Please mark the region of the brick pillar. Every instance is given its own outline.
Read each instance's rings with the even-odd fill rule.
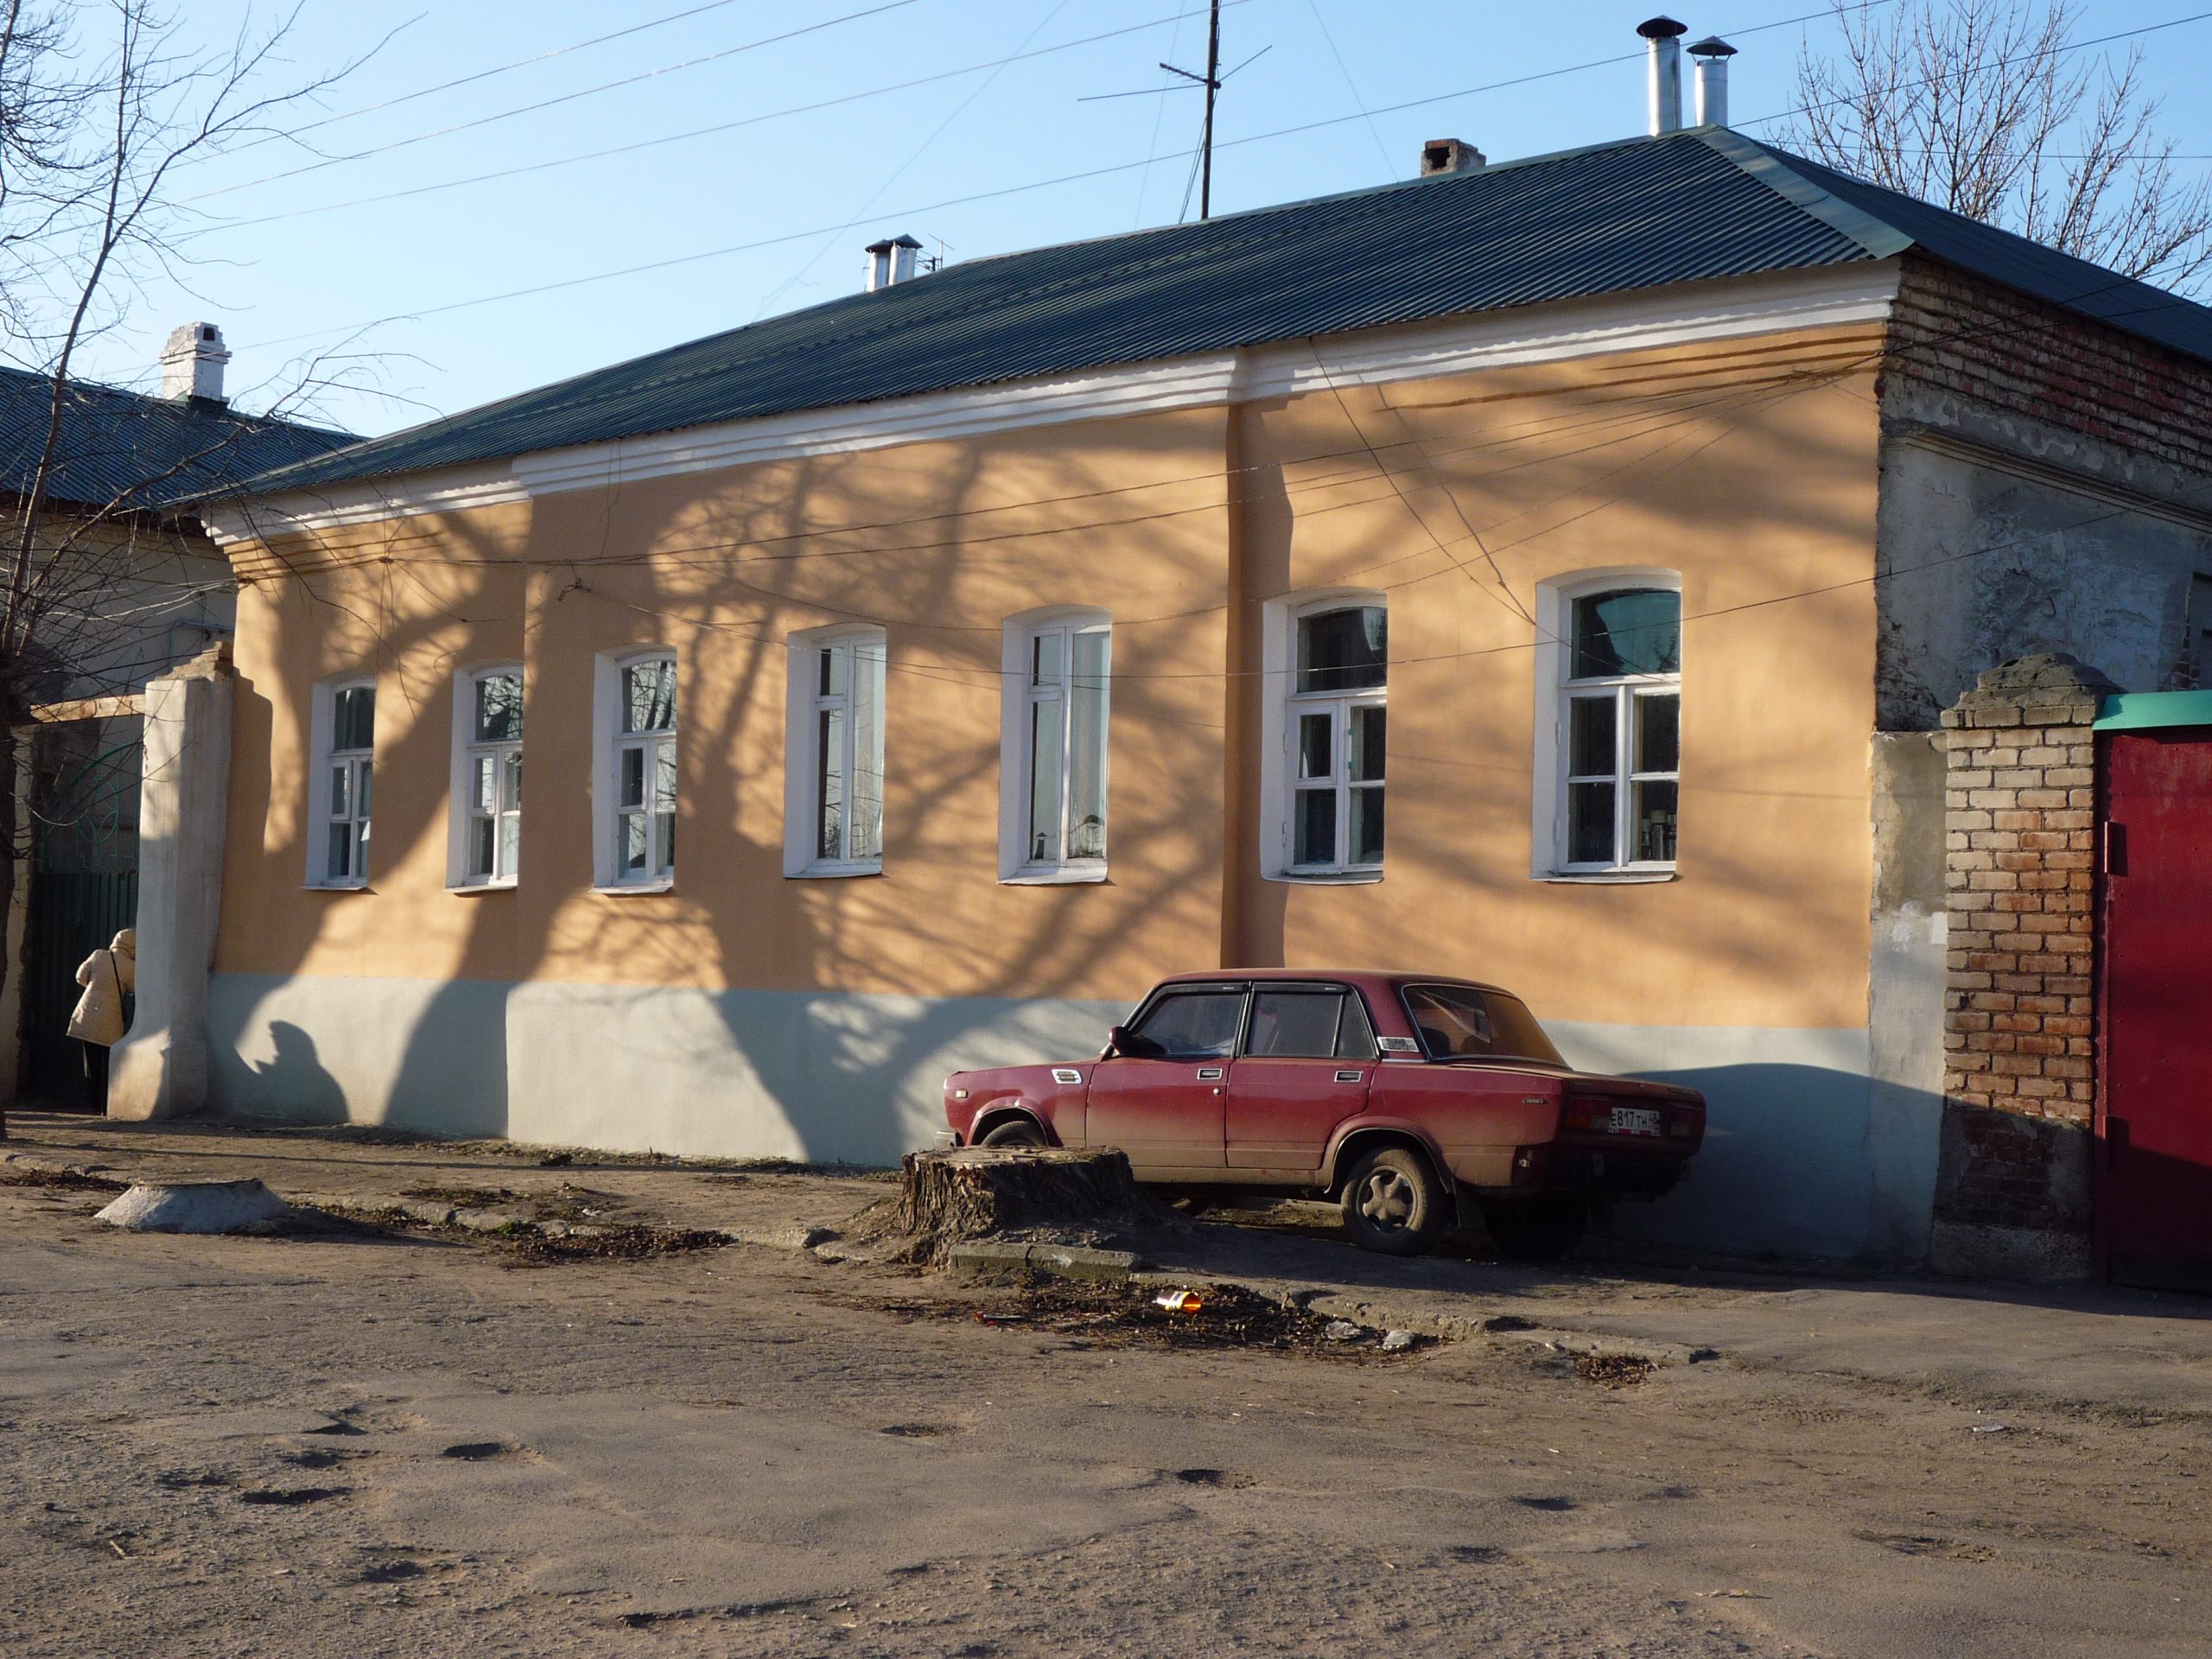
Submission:
[[[2094,878],[2096,820],[2094,722],[2104,697],[2118,690],[2099,672],[2063,655],[2035,655],[1991,669],[1942,717],[1947,761],[1947,963],[1944,1107],[1930,1260],[1938,1271],[2028,1280],[2079,1279],[2089,1271],[2091,1130],[2094,1095]]]

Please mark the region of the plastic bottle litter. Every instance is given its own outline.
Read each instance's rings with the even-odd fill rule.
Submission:
[[[1155,1305],[1167,1311],[1178,1313],[1195,1313],[1204,1305],[1198,1293],[1191,1289],[1161,1291],[1154,1299]]]

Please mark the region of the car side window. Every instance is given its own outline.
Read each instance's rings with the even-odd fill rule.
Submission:
[[[1245,1051],[1249,1057],[1371,1058],[1375,1053],[1370,1026],[1359,997],[1342,988],[1265,988],[1255,995],[1251,1033]]]
[[[1166,995],[1156,1002],[1129,1036],[1124,1051],[1132,1058],[1185,1059],[1227,1058],[1234,1052],[1243,1018],[1245,995],[1240,990],[1209,989]]]

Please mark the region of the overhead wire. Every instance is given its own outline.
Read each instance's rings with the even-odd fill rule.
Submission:
[[[1961,343],[1975,336],[2013,335],[2044,333],[2069,324],[2069,319],[2050,322],[2016,321],[1967,327],[1928,339],[1912,341],[1898,349],[1887,342],[1859,359],[1814,375],[1797,377],[1799,385],[1767,388],[1764,395],[1778,400],[1822,386],[1837,385],[1845,378],[1865,372],[1891,356]],[[1990,555],[2014,547],[2044,540],[2050,532],[2042,532],[1983,544],[1911,565],[1892,565],[1862,577],[1850,578],[1683,615],[1683,623],[1734,614],[1799,600],[1821,596]],[[842,611],[837,607],[823,603],[818,597],[754,589],[772,602],[812,612],[821,612],[912,628],[918,626],[911,618],[863,617],[861,613]],[[1465,650],[1398,659],[1411,664],[1438,660],[1458,660],[1534,648],[1541,640],[1533,638]],[[683,626],[711,626],[724,632],[746,632],[764,639],[770,636],[758,631],[766,624],[722,625],[706,619],[664,611],[645,613]],[[1263,670],[1148,674],[1140,671],[1124,671],[1122,677],[1226,679],[1276,671]],[[1606,509],[1622,498],[1618,494],[1592,504],[1561,524],[1549,525],[1496,550],[1500,552]],[[2139,505],[2122,505],[2083,518],[2055,533],[2063,533],[2142,511]],[[1118,626],[1136,626],[1151,622],[1173,620],[1220,611],[1223,605],[1211,605],[1156,618],[1121,618]],[[918,664],[954,674],[992,678],[999,672],[960,664]],[[1740,419],[1709,436],[1692,454],[1700,453],[1729,435],[1758,410],[1747,409]],[[2114,276],[2113,281],[2071,297],[2077,303],[2113,288],[2133,285],[2134,279]],[[922,625],[925,631],[995,633],[999,627],[995,624],[970,628],[955,626],[932,629]],[[1394,589],[1446,574],[1440,569],[1384,586]],[[1424,556],[1429,550],[1421,550],[1383,563],[1394,563]],[[1065,534],[1084,526],[1063,526],[1036,534]],[[1649,455],[1626,464],[1615,472],[1630,470],[1651,459]],[[1210,503],[1195,511],[1222,511],[1228,503]],[[638,563],[652,562],[653,555],[639,556]],[[269,551],[283,562],[277,550],[270,547]],[[582,591],[599,596],[594,589],[585,587]],[[610,599],[609,602],[626,605],[626,601]],[[1531,508],[1512,517],[1524,517]],[[550,562],[565,566],[569,561]],[[2212,491],[2212,482],[2202,487]]]
[[[920,0],[880,0],[877,4],[785,30],[686,60],[379,144],[341,156],[334,156],[209,190],[182,199],[182,205],[191,205],[264,184],[290,179],[536,112],[711,63],[918,3]]]
[[[721,258],[849,230],[862,221],[855,219],[465,299],[394,313],[354,324],[325,327],[252,343],[249,349],[260,349],[334,335],[353,335],[391,321],[421,319]],[[1345,115],[1320,118],[1235,138],[1217,139],[1216,150],[1238,148],[1393,113],[1542,81],[1637,59],[1639,54],[1626,53]],[[912,217],[1151,168],[1161,158],[1154,156],[884,212],[880,217]],[[1834,15],[1825,10],[1734,30],[1739,37]],[[1895,0],[1863,0],[1860,10],[1891,3]]]
[[[285,132],[266,134],[224,152],[232,156],[264,144],[299,136],[367,114],[379,112],[445,92],[524,68],[738,3],[740,0],[709,0],[706,3],[587,40],[529,55],[289,128]]]
[[[811,113],[1001,68],[1182,21],[1199,13],[1186,10],[1142,22],[944,71],[745,116],[702,127],[443,181],[243,219],[221,219],[192,233],[194,238],[355,207],[376,205],[543,172],[729,132],[789,117]],[[1250,0],[1224,0],[1224,7],[1250,3]]]

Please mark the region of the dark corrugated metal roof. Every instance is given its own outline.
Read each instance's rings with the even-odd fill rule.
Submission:
[[[1763,151],[1836,201],[1885,223],[1922,251],[1940,259],[2048,302],[2065,307],[2186,355],[2212,362],[2212,308],[2008,232],[1728,134],[1725,137]]]
[[[1837,175],[1726,130],[1702,130],[1587,149],[1160,229],[977,260],[671,348],[348,448],[252,481],[257,493],[295,489],[716,423],[1699,280],[1885,258],[1913,245],[2066,304],[2095,297],[2076,272],[2095,272],[2107,294],[2144,289],[2001,232]],[[2096,315],[2185,351],[2212,355],[2212,312],[2162,296],[2175,315],[2132,300]]]
[[[182,497],[202,496],[260,473],[290,465],[356,442],[353,435],[239,414],[213,404],[168,400],[79,381],[67,387],[57,463],[48,481],[48,496],[59,505],[108,508],[145,508]],[[22,495],[30,490],[51,416],[52,381],[45,376],[0,367],[0,491]]]

